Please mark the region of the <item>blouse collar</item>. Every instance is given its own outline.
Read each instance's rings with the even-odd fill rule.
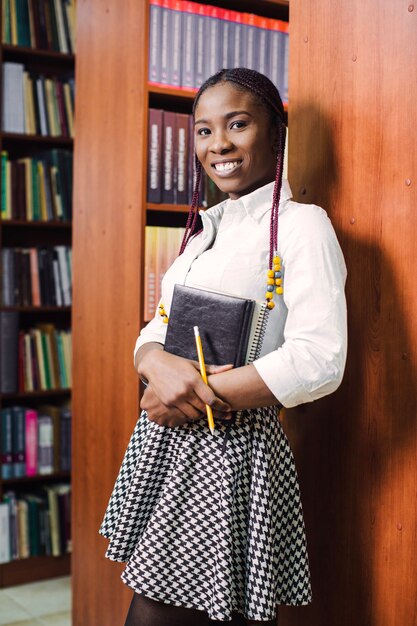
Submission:
[[[206,210],[200,212],[204,215],[212,217],[216,221],[221,218],[224,211],[237,211],[242,210],[250,217],[256,221],[260,221],[264,214],[271,209],[272,203],[273,188],[275,183],[273,181],[236,200],[228,199]],[[293,197],[290,186],[287,179],[283,179],[282,182],[280,198],[280,213],[284,208],[283,204]]]

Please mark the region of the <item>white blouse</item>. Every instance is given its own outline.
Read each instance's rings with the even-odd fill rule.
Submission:
[[[293,201],[288,181],[284,180],[281,191],[278,228],[278,253],[282,259],[284,295],[274,295],[275,308],[270,311],[267,328],[260,357],[253,363],[261,377],[276,398],[286,407],[291,407],[320,398],[334,391],[340,384],[345,366],[347,346],[347,327],[345,294],[346,268],[343,256],[333,228],[325,211],[318,206],[301,204]],[[177,258],[163,278],[161,299],[168,315],[175,283],[205,288],[258,300],[265,299],[269,252],[270,214],[274,182],[272,182],[237,200],[227,200],[201,213],[204,230],[191,240],[183,254]],[[155,316],[141,332],[136,342],[134,353],[146,342],[157,342],[164,344],[167,327],[160,317],[157,309]]]

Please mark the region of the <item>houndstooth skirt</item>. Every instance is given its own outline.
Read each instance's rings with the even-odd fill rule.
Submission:
[[[269,408],[243,412],[238,422],[229,425],[217,423],[214,436],[210,435],[205,419],[177,428],[161,427],[147,419],[146,413],[142,413],[133,432],[99,532],[110,540],[106,554],[109,559],[127,562],[121,579],[135,591],[160,602],[205,611],[212,620],[231,620],[233,612],[242,613],[247,619],[265,621],[274,619],[278,604],[303,605],[311,601],[310,579],[303,518],[297,476],[292,453],[279,421],[276,409]]]

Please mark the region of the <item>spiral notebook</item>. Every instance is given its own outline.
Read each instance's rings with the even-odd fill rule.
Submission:
[[[202,342],[205,362],[209,364],[221,365],[233,363],[235,368],[250,363],[259,357],[268,318],[268,310],[266,303],[209,290],[176,284],[174,288],[164,349],[173,354],[198,361],[193,326],[198,326]]]

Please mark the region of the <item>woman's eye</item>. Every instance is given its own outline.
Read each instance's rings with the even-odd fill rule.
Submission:
[[[246,126],[246,122],[242,121],[236,121],[231,124],[231,128],[238,128],[236,129],[244,128]]]
[[[207,128],[199,128],[197,132],[198,135],[203,136],[210,134],[210,130]]]

